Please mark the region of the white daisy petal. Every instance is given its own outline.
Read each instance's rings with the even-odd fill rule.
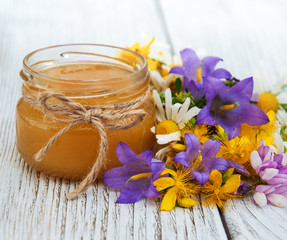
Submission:
[[[165,118],[165,113],[163,107],[160,97],[157,91],[155,90],[153,90],[154,101],[156,106],[157,106],[158,109],[157,114],[158,115],[160,119],[158,119],[158,118],[157,116],[158,121],[162,121],[167,118]]]
[[[151,131],[151,132],[155,133],[155,126],[154,126],[150,129]]]
[[[150,58],[157,59],[162,62],[166,63],[168,65],[172,64],[172,56],[170,53],[170,45],[158,42],[154,42],[150,47],[149,59]],[[160,54],[161,53],[163,54]]]
[[[166,79],[165,82],[165,83],[164,89],[165,87],[164,91],[168,86],[170,86],[171,83],[174,77],[178,76],[180,75],[173,74],[169,74]]]
[[[277,98],[279,103],[282,104],[287,104],[287,98],[285,90],[284,92],[278,95]]]
[[[194,107],[192,108],[187,112],[182,120],[185,124],[186,123],[192,118],[196,116],[197,116],[201,109],[197,107]]]
[[[165,80],[162,78],[159,72],[154,70],[154,71],[149,72],[151,73],[151,81],[156,90],[160,91],[161,90],[162,90],[164,83]]]
[[[180,131],[176,131],[178,132],[174,132],[169,134],[158,134],[156,135],[157,141],[158,144],[163,145],[161,144],[166,144],[173,141],[179,141],[181,137],[181,135]]]
[[[166,111],[166,115],[167,119],[170,119],[171,118],[172,110],[172,100],[171,91],[168,87],[168,89],[166,89],[165,94],[165,100],[166,104],[165,105]]]
[[[172,113],[171,120],[175,121],[176,117],[177,117],[178,113],[179,110],[182,105],[183,104],[177,103],[173,105],[172,106]]]
[[[280,107],[278,111],[277,112],[276,116],[278,120],[281,125],[287,125],[287,114],[285,110],[284,109]]]
[[[158,151],[157,152],[155,155],[155,157],[161,160],[163,160],[165,156],[166,153],[171,151],[172,149],[169,145],[165,147],[164,147]]]
[[[159,111],[156,111],[156,119],[158,122],[162,122],[162,121],[166,120],[165,117],[163,117],[162,113],[161,115]]]
[[[188,110],[190,103],[190,98],[187,98],[183,104],[180,110],[179,111],[177,116],[175,120],[176,123],[180,123],[184,117]]]

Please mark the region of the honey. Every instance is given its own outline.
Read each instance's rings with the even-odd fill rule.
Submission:
[[[148,91],[149,77],[146,60],[138,54],[130,52],[129,54],[135,54],[132,62],[117,58],[118,51],[127,51],[115,47],[96,45],[63,45],[39,50],[28,55],[24,60],[24,68],[21,74],[23,80],[23,89],[35,98],[41,92],[50,91],[62,93],[70,99],[85,106],[100,106],[129,101],[143,95]],[[56,140],[40,162],[35,161],[34,156],[54,135],[66,126],[67,122],[56,121],[47,116],[40,107],[33,106],[21,98],[18,103],[16,114],[16,133],[18,150],[25,161],[33,167],[47,174],[68,179],[82,179],[88,174],[98,157],[100,138],[99,132],[93,125],[83,122],[75,126],[61,136]],[[118,130],[106,129],[108,148],[103,165],[98,176],[100,180],[104,172],[112,168],[121,166],[116,155],[116,147],[119,142],[125,142],[138,154],[146,150],[153,149],[154,137],[150,130],[154,123],[154,107],[151,99],[147,97],[139,108],[144,110],[147,114],[143,121],[137,125],[125,130]],[[97,54],[97,49],[112,49],[114,54]],[[132,117],[120,121],[134,121]]]

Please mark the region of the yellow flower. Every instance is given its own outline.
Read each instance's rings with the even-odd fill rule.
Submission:
[[[148,56],[150,52],[150,47],[153,42],[154,42],[155,38],[153,37],[151,41],[146,44],[142,44],[142,45],[138,42],[137,42],[130,47],[125,47],[128,49],[134,51],[143,55],[148,61],[148,62],[150,66],[151,62],[149,62],[149,56]],[[118,58],[120,58],[129,62],[132,63],[136,60],[134,55],[131,53],[127,51],[119,51],[118,56]]]
[[[256,174],[256,173],[252,167],[251,165],[250,158],[251,152],[258,149],[258,145],[256,141],[251,141],[248,137],[244,136],[234,138],[230,140],[229,140],[227,135],[223,128],[221,126],[217,126],[218,130],[216,135],[213,135],[215,139],[221,142],[221,147],[217,155],[215,156],[220,157],[221,157],[225,159],[230,159],[235,162],[242,164],[250,174]]]
[[[209,139],[208,128],[206,125],[202,125],[196,124],[194,128],[187,126],[181,130],[181,135],[183,138],[185,134],[188,133],[192,133],[197,136],[200,142],[203,143],[207,141]]]
[[[260,94],[258,99],[258,103],[257,106],[262,109],[265,113],[269,112],[271,110],[275,112],[277,112],[277,111],[279,107],[279,102],[275,94],[274,94],[270,92],[263,92],[265,93]]]
[[[221,141],[222,144],[220,149],[217,155],[217,157],[221,157],[225,159],[230,159],[235,162],[242,164],[250,174],[257,174],[254,170],[251,165],[250,158],[252,151],[257,150],[257,144],[252,143],[247,137],[243,136],[244,137],[237,137],[233,139],[230,140],[226,139],[223,141]]]
[[[225,159],[230,159],[235,162],[242,164],[245,164],[248,160],[249,162],[251,152],[255,150],[257,146],[253,146],[253,145],[247,137],[243,136],[244,137],[237,137],[230,140],[228,140],[228,138],[221,139],[221,147],[217,155],[217,157],[221,157]]]
[[[166,190],[165,194],[162,201],[161,208],[162,211],[168,211],[172,210],[175,206],[177,201],[179,206],[188,207],[195,206],[196,202],[191,198],[194,194],[198,193],[198,186],[194,183],[190,183],[190,177],[191,171],[185,168],[184,169],[180,169],[176,171],[169,169],[164,169],[161,175],[170,174],[172,177],[162,177],[156,180],[154,183],[155,186],[158,191],[162,191]]]
[[[129,49],[133,51],[137,52],[141,54],[145,57],[148,58],[148,56],[150,52],[150,47],[155,40],[155,37],[153,37],[151,41],[146,44],[142,44],[142,45],[138,42],[136,42],[133,46],[129,47],[126,47]]]
[[[235,174],[231,175],[231,177],[226,180],[225,184],[222,185],[222,174],[217,170],[213,170],[210,175],[208,182],[202,186],[202,192],[205,194],[204,199],[204,203],[208,206],[214,206],[215,204],[222,209],[224,201],[228,200],[229,199],[240,197],[240,194],[236,194],[235,192],[240,185],[240,176],[239,174]]]
[[[147,59],[148,63],[148,68],[149,66],[150,71],[158,70],[159,66],[159,64],[160,64],[158,60],[154,59],[149,59],[151,58]]]
[[[266,113],[270,121],[269,123],[263,125],[255,126],[251,126],[247,124],[242,124],[241,128],[241,132],[240,136],[244,136],[248,138],[251,142],[256,143],[256,147],[258,147],[261,140],[262,139],[263,139],[266,145],[271,145],[273,142],[273,135],[279,127],[277,121],[275,121],[275,118],[276,114],[272,110]]]

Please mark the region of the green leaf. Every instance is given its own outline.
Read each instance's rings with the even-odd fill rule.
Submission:
[[[230,168],[226,171],[225,171],[222,177],[223,181],[225,181],[229,179],[232,175],[234,171],[234,168]]]
[[[182,82],[180,78],[176,78],[175,85],[176,86],[176,90],[177,94],[179,94],[181,90],[182,86]]]
[[[185,124],[186,128],[191,129],[189,130],[193,130],[195,127],[196,120],[194,116],[193,118],[192,118]]]
[[[165,103],[165,94],[161,92],[159,94],[161,102],[164,103]]]
[[[204,108],[202,107],[206,106],[207,102],[206,98],[204,97],[206,96],[203,97],[199,99],[194,99],[194,105],[198,107],[199,108]]]

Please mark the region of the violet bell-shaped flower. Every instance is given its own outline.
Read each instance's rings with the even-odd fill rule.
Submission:
[[[252,186],[248,184],[243,181],[242,180],[239,187],[236,191],[236,193],[243,194],[245,193],[252,188]]]
[[[156,159],[152,158],[152,151],[146,151],[138,155],[133,152],[127,144],[121,142],[117,145],[116,152],[117,156],[119,160],[123,165],[122,167],[114,168],[104,173],[103,178],[104,181],[109,187],[117,189],[121,189],[120,195],[118,199],[117,198],[117,203],[134,203],[141,199],[144,196],[148,198],[154,198],[160,195],[152,183],[158,178],[165,167],[164,163]]]
[[[252,126],[255,126],[265,124],[269,122],[268,116],[259,108],[255,105],[250,103],[250,99],[252,95],[253,89],[253,78],[248,78],[241,81],[231,87],[227,87],[222,81],[218,80],[214,80],[204,79],[205,92],[206,96],[207,102],[206,106],[200,111],[197,117],[197,124],[220,125],[228,134],[229,139],[236,137],[240,134],[240,130],[242,123],[246,123]]]
[[[193,176],[190,178],[195,178],[199,184],[204,185],[208,181],[210,174],[212,170],[228,170],[229,164],[225,159],[221,158],[215,157],[219,150],[221,145],[220,142],[211,139],[206,141],[202,146],[199,140],[194,134],[189,133],[185,134],[185,135],[186,147],[186,151],[181,152],[176,155],[173,160],[174,161],[181,164],[186,167],[192,169]]]
[[[187,48],[181,51],[180,53],[182,60],[182,66],[176,66],[170,69],[170,73],[181,75],[183,76],[183,83],[182,90],[188,89],[190,91],[194,98],[198,99],[204,96],[204,92],[203,79],[207,77],[218,79],[229,79],[233,77],[227,70],[220,68],[215,70],[215,67],[219,61],[222,61],[222,59],[217,57],[210,56],[206,57],[201,60],[199,58],[194,50]]]

